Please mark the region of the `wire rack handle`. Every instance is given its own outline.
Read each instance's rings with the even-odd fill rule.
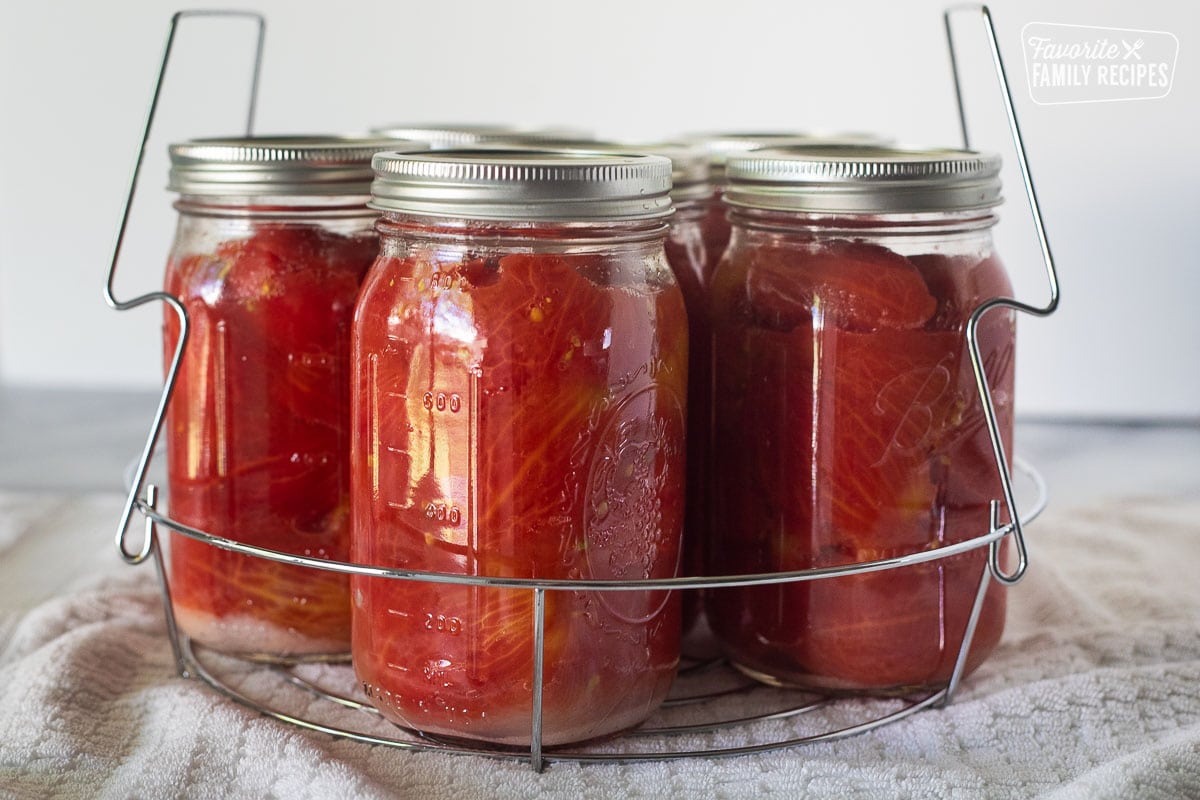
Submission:
[[[984,409],[986,422],[1011,526],[1011,533],[1017,553],[1017,563],[1012,572],[1006,572],[1002,563],[1002,541],[996,540],[989,545],[989,569],[994,579],[1008,587],[1022,580],[1028,566],[1028,556],[1020,516],[1017,512],[1009,463],[1006,455],[978,340],[978,327],[982,316],[996,309],[1009,309],[1040,317],[1048,316],[1057,308],[1060,296],[1057,272],[1048,241],[1033,181],[991,12],[986,5],[965,5],[949,7],[943,15],[964,148],[971,148],[951,17],[960,12],[979,13],[986,34],[1014,148],[1049,284],[1049,297],[1045,306],[1035,306],[1009,298],[999,298],[987,301],[973,312],[967,324],[968,347],[977,388]],[[992,530],[1001,528],[999,500],[992,500],[990,510]]]
[[[104,295],[107,304],[115,310],[126,311],[157,300],[166,304],[177,316],[180,328],[179,337],[145,444],[140,454],[115,537],[116,544],[122,558],[130,564],[139,564],[150,556],[154,541],[148,529],[137,549],[131,549],[127,541],[127,534],[135,507],[144,487],[146,474],[163,422],[167,406],[173,393],[180,363],[187,343],[189,327],[186,309],[179,299],[165,291],[154,291],[126,300],[117,299],[114,289],[115,277],[143,164],[177,31],[182,20],[193,18],[226,18],[255,21],[257,28],[256,48],[245,128],[247,136],[252,133],[256,109],[265,33],[265,19],[260,13],[238,10],[184,10],[175,13],[171,18],[153,93],[130,181],[106,279]]]

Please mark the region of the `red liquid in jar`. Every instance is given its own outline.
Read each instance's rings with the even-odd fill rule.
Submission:
[[[710,199],[707,201],[705,215],[702,222],[703,237],[706,256],[705,269],[708,276],[712,275],[723,256],[731,238],[731,224],[727,217],[728,208],[722,200],[724,192],[720,189],[715,189]]]
[[[190,334],[166,422],[171,516],[185,525],[252,545],[319,558],[345,560],[349,554],[349,328],[359,285],[378,248],[374,234],[340,235],[314,225],[259,223],[249,238],[224,241],[207,253],[176,256],[168,266],[166,290],[180,299],[188,310]],[[226,652],[282,658],[344,655],[349,651],[349,581],[344,575],[271,562],[222,550],[176,534],[170,546],[170,583],[176,617],[185,634]],[[165,354],[169,366],[180,332],[175,314],[166,313]]]
[[[712,336],[709,306],[709,290],[714,262],[710,259],[704,234],[706,203],[702,208],[678,207],[665,243],[666,256],[682,292],[687,313],[688,346],[687,429],[687,470],[683,554],[684,574],[690,576],[704,575],[704,546],[711,534],[712,456]],[[685,590],[682,602],[683,630],[685,634],[696,622],[701,608],[700,591]]]
[[[906,258],[873,243],[808,239],[777,246],[748,244],[731,250],[716,276],[717,449],[722,458],[716,537],[709,568],[716,574],[776,572],[842,565],[925,551],[984,534],[990,529],[988,503],[1001,492],[963,331],[969,315],[983,301],[1012,291],[995,257],[923,255]],[[949,679],[985,562],[986,547],[955,557],[899,569],[854,576],[712,592],[707,607],[710,622],[730,656],[745,671],[769,682],[846,691],[895,691],[943,684]],[[986,314],[979,328],[979,342],[1007,451],[1011,453],[1014,334],[1010,311]],[[1004,622],[1004,592],[994,582],[987,593],[966,670],[977,667],[999,640]]]
[[[364,563],[456,574],[531,578],[642,579],[677,575],[684,481],[686,323],[682,296],[672,283],[654,283],[618,255],[495,254],[476,258],[425,251],[403,257],[381,257],[365,284],[355,324],[354,560]],[[534,658],[533,591],[354,576],[354,665],[368,695],[387,719],[427,733],[522,747],[530,743]],[[543,744],[583,741],[630,728],[660,705],[676,673],[679,650],[679,592],[545,591]]]

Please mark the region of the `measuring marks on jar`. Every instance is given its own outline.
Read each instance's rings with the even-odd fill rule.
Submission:
[[[370,411],[369,428],[372,493],[378,513],[391,514],[410,528],[423,532],[428,543],[441,542],[457,555],[455,566],[470,570],[475,559],[477,507],[477,464],[480,370],[470,369],[451,371],[433,368],[428,350],[411,347],[410,369],[381,381],[378,354],[368,355]]]

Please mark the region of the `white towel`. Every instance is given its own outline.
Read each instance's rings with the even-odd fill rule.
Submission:
[[[539,775],[526,764],[471,756],[403,752],[307,732],[262,716],[221,697],[200,682],[176,677],[152,567],[124,568],[112,554],[103,571],[118,573],[87,590],[74,590],[27,611],[0,615],[0,798],[341,798],[432,798],[690,796],[742,797],[776,793],[785,797],[898,798],[1056,797],[1060,798],[1200,798],[1200,501],[1142,497],[1108,504],[1088,512],[1052,509],[1028,528],[1032,565],[1025,581],[1010,591],[1010,620],[1002,643],[947,708],[924,711],[874,732],[840,741],[747,756],[626,764],[554,763]],[[807,729],[817,715],[831,720],[860,709],[852,702],[771,728],[732,729],[695,740],[725,745]],[[69,540],[105,545],[120,501],[111,497],[91,509],[112,512]],[[273,677],[257,669],[243,685],[272,693]],[[8,521],[29,518],[10,496],[0,507]],[[38,535],[65,537],[67,530],[42,529]]]

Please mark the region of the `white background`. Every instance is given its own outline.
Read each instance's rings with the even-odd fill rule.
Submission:
[[[268,28],[257,130],[261,132],[351,132],[382,123],[439,120],[572,125],[612,137],[660,138],[698,129],[809,129],[874,131],[911,144],[957,144],[958,130],[939,2],[664,2],[617,0],[587,5],[558,0],[444,2],[259,0]],[[1021,318],[1017,411],[1027,416],[1200,418],[1200,215],[1200,92],[1197,88],[1200,17],[1195,5],[1157,0],[1122,3],[1016,0],[991,4],[1063,286],[1063,306],[1052,319]],[[159,306],[118,314],[103,305],[101,289],[173,4],[146,0],[4,2],[0,16],[0,380],[10,386],[149,388],[159,382]],[[253,40],[246,23],[192,21],[181,28],[117,280],[119,297],[156,289],[175,221],[165,185],[168,141],[240,130]],[[1031,21],[1170,31],[1181,42],[1173,89],[1165,100],[1038,107],[1030,101],[1019,31]],[[994,85],[985,71],[985,39],[970,14],[960,23],[974,145],[1002,151],[1008,164],[999,245],[1022,299],[1041,305],[1047,292]]]

